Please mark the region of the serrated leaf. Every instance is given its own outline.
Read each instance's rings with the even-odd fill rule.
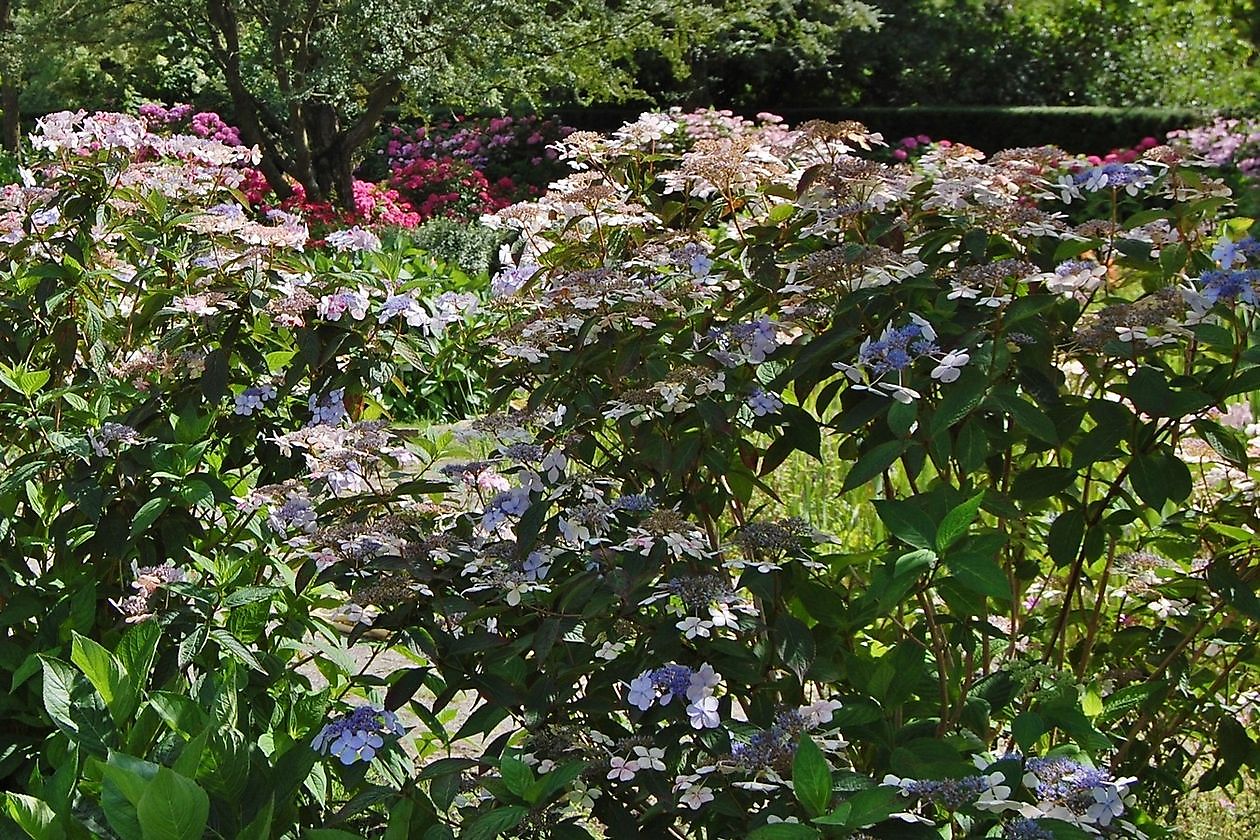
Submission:
[[[494,809],[479,817],[463,828],[460,834],[461,840],[490,840],[517,826],[529,811],[524,806],[508,806]]]
[[[30,837],[36,840],[60,840],[65,837],[65,830],[56,822],[56,815],[48,804],[35,797],[13,792],[4,793],[4,813]]]
[[[267,673],[254,654],[238,639],[225,629],[215,628],[210,631],[210,637],[230,656],[245,664],[252,669],[262,673]]]
[[[1130,463],[1129,476],[1130,484],[1139,498],[1155,511],[1159,511],[1167,500],[1167,488],[1155,457],[1148,455],[1139,455]]]
[[[773,628],[773,637],[781,663],[802,681],[812,665],[816,655],[816,646],[810,630],[804,623],[792,616],[785,613],[776,618]]]
[[[71,661],[82,671],[104,701],[116,723],[121,724],[128,721],[134,711],[136,694],[121,663],[106,649],[94,641],[72,631]]]
[[[115,654],[125,670],[133,687],[138,695],[142,692],[147,682],[161,634],[160,626],[155,621],[144,621],[133,625],[124,635],[117,645]]]
[[[208,638],[209,632],[209,625],[199,624],[193,628],[187,636],[179,643],[177,661],[181,668],[185,667],[193,661],[203,648]]]
[[[877,515],[892,536],[916,548],[933,550],[935,542],[936,527],[929,516],[915,503],[908,500],[888,499],[873,501]]]
[[[1153,683],[1145,682],[1127,686],[1111,694],[1104,700],[1102,712],[1099,720],[1099,724],[1108,724],[1117,721],[1130,711],[1137,708],[1157,690],[1163,687],[1164,683],[1157,681]]]
[[[798,823],[775,823],[761,826],[747,835],[748,840],[815,840],[821,836],[818,829]]]
[[[447,775],[456,774],[478,765],[476,760],[468,758],[450,757],[435,760],[424,766],[417,775],[417,781],[422,781]]]
[[[45,710],[58,726],[71,733],[78,733],[78,726],[71,716],[72,703],[71,698],[76,672],[70,665],[57,659],[40,654],[39,659],[41,664],[43,688],[42,697]]]
[[[403,671],[387,690],[384,702],[384,708],[391,711],[395,711],[411,700],[423,685],[426,677],[430,672],[430,668],[409,668]]]
[[[46,370],[38,370],[36,371],[23,371],[17,375],[16,382],[20,391],[28,398],[32,397],[47,384],[51,376],[50,372]]]
[[[500,763],[500,773],[505,785],[511,793],[524,799],[527,792],[534,782],[534,776],[529,767],[522,761],[516,758],[504,757]]]
[[[808,734],[801,734],[792,765],[792,788],[797,799],[811,816],[817,816],[826,812],[832,795],[832,773],[821,751]]]
[[[1234,431],[1225,427],[1218,423],[1206,420],[1196,420],[1193,425],[1196,432],[1219,454],[1234,466],[1244,471],[1248,469],[1249,461],[1246,442]]]
[[[1012,723],[1012,735],[1018,745],[1025,751],[1031,751],[1043,734],[1049,731],[1049,727],[1042,717],[1035,712],[1027,711],[1017,716]]]
[[[840,492],[845,492],[865,484],[880,475],[887,469],[904,453],[908,446],[908,442],[903,440],[894,440],[882,443],[872,448],[859,457],[846,475]]]
[[[1047,545],[1050,556],[1057,567],[1063,567],[1075,560],[1083,538],[1085,524],[1083,512],[1074,508],[1062,512],[1050,527],[1047,537]]]
[[[1014,395],[1008,394],[996,394],[991,399],[992,403],[1012,418],[1015,428],[1021,430],[1046,443],[1055,444],[1059,443],[1057,430],[1047,414],[1034,404]]]
[[[158,497],[147,500],[137,511],[132,520],[128,539],[132,539],[147,530],[170,504],[170,499],[165,497]]]
[[[966,533],[976,518],[985,494],[981,491],[951,510],[942,521],[936,532],[935,539],[936,550],[943,553],[947,549]]]
[[[931,433],[933,437],[940,435],[966,417],[981,404],[988,384],[987,378],[982,372],[968,369],[958,380],[943,387],[944,397],[932,417],[931,426]]]
[[[946,556],[945,564],[959,584],[970,590],[999,600],[1010,601],[1012,596],[1009,581],[1001,568],[991,557],[973,554],[965,554],[958,556]]]
[[[1077,476],[1076,470],[1061,467],[1047,466],[1027,469],[1016,475],[1009,494],[1012,499],[1023,501],[1034,501],[1047,499],[1071,487]]]
[[[268,601],[281,591],[277,587],[265,586],[247,586],[232,592],[223,600],[222,607],[231,608],[262,601]]]

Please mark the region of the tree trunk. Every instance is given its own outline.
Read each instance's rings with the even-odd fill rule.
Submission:
[[[314,157],[315,174],[325,198],[334,198],[343,209],[354,211],[353,172],[355,154],[377,127],[383,114],[401,90],[401,81],[386,78],[373,85],[363,112],[351,126],[341,131],[337,114],[331,106],[321,104],[307,106],[320,111],[312,131],[312,143],[319,151]]]
[[[229,0],[206,0],[207,18],[224,41],[211,49],[224,74],[226,84],[232,99],[235,118],[245,143],[259,147],[262,153],[260,168],[269,185],[282,201],[294,194],[284,177],[285,162],[277,144],[263,131],[262,122],[265,116],[259,103],[250,93],[244,82],[240,65],[240,51],[238,21]]]
[[[16,152],[19,146],[21,137],[19,99],[20,90],[19,85],[20,64],[12,37],[14,28],[12,0],[0,0],[0,46],[5,54],[0,72],[0,108],[3,112],[2,121],[0,125],[0,147],[9,152]]]
[[[0,106],[3,110],[3,119],[0,128],[0,145],[5,150],[12,153],[17,151],[20,144],[21,136],[19,92],[15,71],[6,71],[0,84]]]

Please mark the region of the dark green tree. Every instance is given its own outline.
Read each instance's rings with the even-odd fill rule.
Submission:
[[[222,77],[244,140],[261,148],[263,174],[281,197],[291,193],[286,177],[300,183],[308,196],[350,202],[355,158],[389,108],[402,101],[422,109],[437,104],[487,107],[524,99],[537,101],[546,91],[563,91],[566,98],[620,100],[640,93],[636,80],[639,63],[649,56],[684,77],[707,46],[739,32],[747,39],[797,37],[806,53],[817,55],[816,39],[872,19],[869,7],[856,0],[846,0],[814,24],[792,23],[794,0],[713,0],[685,5],[667,0],[578,0],[574,2],[502,2],[491,0],[182,0],[157,7],[159,14],[208,59]]]

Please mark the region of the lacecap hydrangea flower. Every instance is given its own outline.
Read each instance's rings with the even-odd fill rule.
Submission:
[[[349,714],[326,724],[312,742],[312,749],[338,758],[342,764],[347,766],[359,761],[371,762],[385,742],[384,736],[405,734],[406,730],[392,711],[376,708],[370,705],[359,707]]]

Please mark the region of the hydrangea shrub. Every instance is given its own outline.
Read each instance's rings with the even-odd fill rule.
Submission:
[[[27,739],[0,767],[22,783],[7,812],[31,834],[49,824],[67,833],[152,826],[158,791],[203,829],[226,835],[481,837],[1154,837],[1185,785],[1225,786],[1254,758],[1255,661],[1253,395],[1260,380],[1252,326],[1260,259],[1254,220],[1236,215],[1228,187],[1168,146],[1098,164],[1045,146],[984,155],[963,145],[931,144],[893,164],[862,125],[649,114],[609,135],[573,132],[555,150],[574,170],[536,201],[505,207],[487,221],[517,236],[485,289],[444,288],[404,270],[366,231],[345,230],[307,253],[302,219],[281,213],[260,220],[215,192],[234,175],[199,161],[193,140],[158,142],[117,116],[50,122],[36,138],[48,161],[28,186],[9,190],[10,301],[24,308],[4,346],[9,478],[4,485],[8,545],[26,549],[30,567],[7,568],[5,667],[21,693],[8,702]],[[491,410],[435,427],[412,424],[407,372],[437,366],[448,341],[477,363]],[[828,535],[793,513],[779,466],[802,457],[824,462],[846,503],[873,513],[870,532]],[[405,657],[385,674],[354,668],[346,647]]]

